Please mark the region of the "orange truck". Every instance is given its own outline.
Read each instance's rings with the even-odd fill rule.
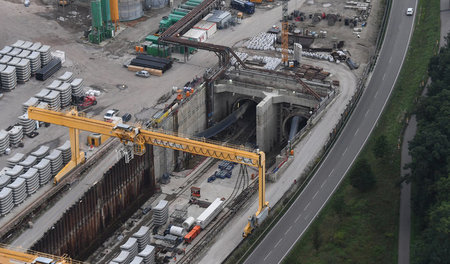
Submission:
[[[191,243],[198,235],[201,231],[201,227],[198,225],[196,225],[189,233],[185,235],[184,239],[185,243]]]

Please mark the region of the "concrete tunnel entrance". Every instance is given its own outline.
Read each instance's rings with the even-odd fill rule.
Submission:
[[[286,141],[292,140],[299,131],[306,126],[308,119],[302,115],[296,114],[295,115],[291,115],[284,119],[283,122],[282,126],[283,130],[282,133],[283,137]]]

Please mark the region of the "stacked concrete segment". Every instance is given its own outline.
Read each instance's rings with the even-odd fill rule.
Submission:
[[[33,168],[37,169],[39,173],[39,182],[40,186],[43,186],[44,185],[50,180],[51,176],[51,165],[50,160],[46,159],[42,159],[39,163],[34,166]]]
[[[5,174],[11,177],[11,181],[15,181],[15,179],[19,177],[24,171],[24,167],[19,165],[15,165],[14,167],[7,170]]]
[[[137,239],[139,252],[140,251],[142,251],[146,246],[146,245],[150,244],[150,228],[146,226],[141,226],[139,230],[135,233],[134,232],[133,237]]]
[[[82,87],[83,83],[83,79],[79,78],[75,78],[71,83],[72,91],[72,95],[77,96],[83,96],[84,94]]]
[[[11,177],[7,175],[0,175],[0,190],[5,187],[9,184],[10,184],[11,180]]]
[[[26,159],[20,162],[19,165],[24,167],[25,172],[26,171],[32,167],[37,163],[37,158],[35,156],[31,155],[28,155]]]
[[[28,119],[28,114],[26,113],[18,117],[19,121],[19,124],[23,127],[23,131],[25,134],[29,134],[33,132],[36,128],[36,123],[34,120]]]
[[[12,168],[16,165],[17,165],[26,158],[24,153],[17,153],[16,154],[7,160],[8,165],[6,165],[10,168]]]
[[[139,252],[138,256],[142,257],[144,261],[145,264],[151,264],[155,263],[155,247],[150,245],[146,245],[146,246],[143,250]]]
[[[66,165],[71,159],[71,154],[72,156],[71,149],[71,144],[69,140],[67,140],[64,144],[57,148],[59,150],[62,152],[63,164]]]
[[[19,177],[25,179],[26,185],[27,194],[30,195],[36,192],[39,187],[39,171],[35,168],[31,168]]]
[[[39,163],[45,156],[49,155],[48,154],[50,149],[48,146],[42,145],[35,151],[30,154],[36,157],[37,157]]]
[[[15,126],[10,130],[8,131],[9,135],[10,146],[17,146],[22,141],[23,137],[23,127],[21,126]]]
[[[161,200],[158,204],[158,205],[154,207],[153,212],[154,212],[153,217],[155,226],[156,225],[163,225],[167,222],[168,218],[168,201],[165,200]]]
[[[138,255],[138,242],[136,238],[132,237],[130,237],[125,244],[124,244],[120,246],[120,249],[124,251],[128,251],[130,254],[129,256],[131,260],[133,258]]]
[[[14,205],[18,205],[22,203],[25,199],[27,196],[26,188],[26,184],[25,179],[19,177],[13,181],[14,182],[6,186],[12,190],[13,198]]]
[[[5,187],[0,190],[0,215],[5,215],[9,213],[12,209],[14,207],[13,198],[13,194],[12,189],[8,188],[9,187]]]
[[[60,150],[55,149],[53,150],[52,150],[50,154],[45,157],[46,159],[50,160],[51,166],[51,173],[53,177],[57,175],[60,170],[61,170],[63,166],[63,162],[62,153]]]
[[[0,130],[0,154],[4,154],[7,148],[8,149],[10,145],[9,133],[4,130]]]

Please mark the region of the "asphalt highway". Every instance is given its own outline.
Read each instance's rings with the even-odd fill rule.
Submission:
[[[412,33],[417,4],[417,0],[394,0],[393,2],[386,34],[377,63],[367,88],[339,138],[314,176],[293,204],[286,213],[252,253],[245,262],[249,264],[258,263],[280,263],[307,229],[336,189],[364,145],[377,122],[390,96],[404,60]],[[295,160],[285,173],[297,174],[302,173],[295,167]],[[407,7],[414,7],[414,16],[405,16]],[[296,159],[302,159],[301,155],[297,155]]]

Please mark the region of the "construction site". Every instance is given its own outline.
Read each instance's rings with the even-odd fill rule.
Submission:
[[[268,1],[214,0],[57,0],[9,0],[0,2],[0,121],[0,263],[47,263],[50,259],[59,263],[220,263],[271,214],[271,210],[294,185],[303,181],[304,172],[317,158],[342,116],[347,115],[346,105],[354,98],[357,85],[367,73],[366,66],[374,55],[380,20],[384,10],[379,1],[315,0]],[[298,174],[287,174],[285,169],[294,166]]]

